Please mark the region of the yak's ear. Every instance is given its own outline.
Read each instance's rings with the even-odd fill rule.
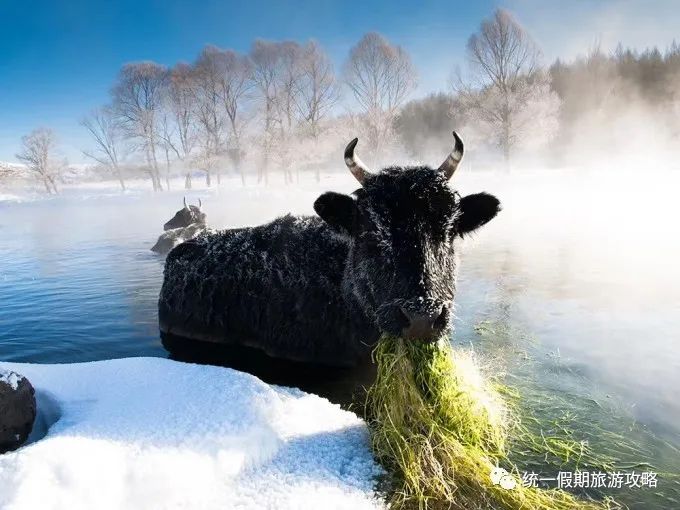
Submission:
[[[351,196],[333,192],[326,192],[319,197],[314,203],[314,209],[319,216],[330,226],[337,232],[349,235],[353,232],[355,220],[357,213],[356,199]]]
[[[494,218],[501,209],[500,202],[495,196],[485,193],[479,193],[463,197],[460,201],[459,208],[460,213],[456,221],[456,233],[460,235],[464,235],[473,231],[482,226]]]

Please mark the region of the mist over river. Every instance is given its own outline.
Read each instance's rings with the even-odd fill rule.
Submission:
[[[566,404],[587,435],[591,424],[634,434],[640,449],[631,455],[630,462],[652,463],[659,472],[680,473],[680,402],[676,396],[680,383],[680,244],[677,234],[675,197],[679,181],[669,174],[648,175],[642,187],[636,173],[609,174],[590,172],[549,171],[511,175],[467,172],[456,176],[462,194],[483,191],[494,193],[502,202],[503,212],[462,247],[453,343],[473,347],[489,370],[506,374],[506,381],[534,395],[548,396],[554,403],[548,412],[559,413]],[[67,189],[59,198],[24,198],[0,203],[0,361],[66,363],[136,356],[168,357],[158,338],[156,305],[162,278],[163,259],[149,251],[167,220],[181,207],[184,190],[154,194],[140,187],[123,194],[103,185]],[[286,187],[243,186],[229,178],[219,189],[194,189],[186,195],[191,204],[201,198],[210,226],[221,228],[257,224],[287,212],[312,214],[312,202],[323,189],[350,193],[356,186],[348,174]],[[620,491],[621,500],[630,504],[645,500],[645,508],[671,508],[678,489],[677,479],[664,483],[660,473],[659,490]],[[591,435],[591,442],[607,451],[606,440]]]

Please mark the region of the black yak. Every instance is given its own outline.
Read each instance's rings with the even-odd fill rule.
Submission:
[[[159,324],[164,345],[172,350],[172,338],[176,337],[256,350],[274,358],[324,366],[351,367],[366,363],[382,331],[419,341],[431,341],[450,330],[457,264],[456,241],[491,220],[500,209],[498,199],[484,192],[462,197],[448,184],[463,156],[463,142],[454,131],[454,148],[441,166],[389,167],[373,174],[354,153],[357,138],[346,147],[345,162],[362,187],[350,195],[326,192],[313,203],[317,216],[285,216],[261,226],[204,234],[173,249],[167,257],[159,300]]]
[[[188,205],[186,201],[186,197],[183,198],[183,207],[179,210],[176,213],[170,220],[165,223],[163,229],[166,231],[173,229],[186,227],[192,224],[199,224],[206,225],[206,215],[202,210],[202,203],[200,197],[198,200],[198,206],[192,205]]]
[[[184,241],[195,238],[206,230],[206,215],[202,210],[202,203],[199,198],[199,206],[192,205],[188,205],[184,197],[183,206],[169,221],[164,224],[164,233],[160,235],[158,239],[150,250],[160,254],[166,254],[173,248]]]

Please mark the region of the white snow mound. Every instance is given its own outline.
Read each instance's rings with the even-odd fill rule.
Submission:
[[[76,364],[46,365],[4,363],[2,367],[25,375],[37,389],[38,408],[58,409],[57,420],[42,439],[0,457],[0,506],[3,510],[44,509],[178,509],[183,508],[218,509],[358,509],[384,507],[373,491],[376,477],[380,471],[369,450],[368,433],[363,420],[324,399],[298,390],[267,385],[253,376],[230,369],[181,363],[157,358],[136,358]]]

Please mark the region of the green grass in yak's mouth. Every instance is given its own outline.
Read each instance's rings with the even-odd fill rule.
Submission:
[[[377,380],[368,390],[365,413],[369,426],[374,454],[388,473],[389,503],[394,508],[445,508],[465,510],[487,510],[492,509],[525,510],[601,509],[619,507],[611,499],[602,502],[581,500],[562,490],[523,486],[518,470],[508,459],[507,445],[527,442],[534,448],[543,443],[531,436],[511,410],[515,407],[505,399],[513,390],[486,380],[482,375],[471,352],[454,349],[446,338],[434,343],[407,341],[384,335],[374,351],[374,360],[377,365]],[[567,456],[583,446],[577,442],[565,440],[551,446],[554,450]]]

